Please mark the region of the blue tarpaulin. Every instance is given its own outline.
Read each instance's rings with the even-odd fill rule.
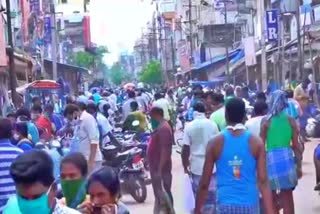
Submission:
[[[207,81],[189,81],[189,84],[193,86],[198,85],[200,85],[204,87],[209,87],[214,86],[218,83],[220,83],[226,81],[226,77],[219,77],[215,78],[213,80]]]
[[[209,61],[205,62],[193,67],[192,70],[198,70],[203,69],[210,66],[214,65],[214,64],[222,62],[226,60],[226,56],[224,55],[222,56],[220,56],[216,57]],[[244,50],[240,49],[237,49],[229,53],[229,59],[230,63],[234,63],[238,61],[239,60],[244,57]]]

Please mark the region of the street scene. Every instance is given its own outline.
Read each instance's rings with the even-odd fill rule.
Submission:
[[[320,0],[0,0],[0,214],[207,214],[320,214],[320,65]]]

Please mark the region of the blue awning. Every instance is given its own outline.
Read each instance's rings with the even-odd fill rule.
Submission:
[[[194,85],[201,85],[205,87],[213,86],[217,83],[224,82],[228,79],[225,77],[217,77],[209,81],[189,81],[189,84]]]
[[[220,56],[216,57],[209,61],[205,62],[191,68],[193,69],[190,70],[198,70],[203,69],[218,63],[222,62],[226,60],[226,56],[224,55],[222,56]],[[244,50],[240,49],[237,49],[229,53],[229,59],[230,63],[234,63],[241,59],[243,56],[244,58]]]

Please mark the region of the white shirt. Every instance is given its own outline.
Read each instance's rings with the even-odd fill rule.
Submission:
[[[77,152],[81,152],[84,155],[87,160],[89,160],[91,143],[92,144],[99,144],[99,130],[97,122],[95,118],[90,114],[85,111],[83,111],[80,117],[80,119],[79,123],[75,129],[75,136],[78,140],[78,147],[79,151]],[[101,154],[99,146],[98,145],[96,152],[96,156],[95,160],[98,161],[102,161],[102,154]]]
[[[117,95],[113,94],[112,93],[109,97],[109,99],[110,99],[115,103],[117,103]]]
[[[154,107],[157,107],[162,109],[164,113],[164,119],[168,121],[170,121],[170,116],[169,112],[171,109],[171,107],[169,101],[164,98],[163,98],[156,100],[153,104]]]
[[[111,108],[113,111],[117,111],[118,110],[117,107],[117,96],[115,94],[111,94],[108,98],[108,103],[109,103]]]
[[[264,117],[265,116],[257,116],[259,117],[254,117],[249,119],[246,123],[245,125],[246,127],[250,132],[251,133],[255,135],[256,136],[260,137],[260,132],[261,122]]]
[[[219,133],[217,125],[213,122],[206,118],[205,113],[194,112],[194,120],[186,125],[184,133],[183,141],[183,145],[190,145],[190,164],[191,172],[196,175],[202,175],[203,167],[205,160],[206,149],[209,142],[213,137]]]
[[[146,111],[148,106],[148,102],[146,101],[142,95],[141,96],[137,96],[136,99],[140,107],[140,110],[145,112]]]
[[[185,98],[183,98],[182,102],[184,109],[186,106],[186,110],[189,109],[191,104],[192,98],[189,98],[187,95]]]
[[[109,121],[105,116],[98,112],[96,118],[96,119],[98,123],[98,124],[101,128],[102,129],[100,134],[102,134],[103,140],[103,145],[105,145],[105,144],[110,142],[110,138],[106,135],[111,132],[113,128],[112,127],[109,122]]]

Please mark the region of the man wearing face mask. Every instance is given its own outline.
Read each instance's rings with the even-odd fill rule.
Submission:
[[[73,135],[77,137],[77,141],[72,142],[75,144],[76,149],[75,151],[83,154],[88,162],[88,167],[89,173],[95,170],[100,168],[102,165],[102,155],[99,148],[99,140],[100,138],[98,125],[96,119],[92,115],[87,112],[87,108],[88,100],[82,100],[78,99],[77,104],[80,110],[78,113],[77,118],[76,124]]]
[[[47,115],[43,114],[42,115],[42,110],[41,106],[37,105],[34,105],[31,109],[31,117],[32,121],[34,121],[37,127],[40,131],[41,132],[40,137],[40,138],[45,140],[49,140],[53,137],[54,131],[50,120]]]
[[[53,163],[50,157],[46,152],[38,150],[33,150],[19,156],[12,164],[10,168],[10,174],[15,184],[17,191],[16,196],[10,198],[4,210],[3,214],[28,214],[32,213],[51,214],[78,214],[79,212],[65,206],[60,205],[55,197],[57,188],[54,181],[53,170]]]
[[[16,146],[23,150],[24,151],[28,151],[32,149],[33,149],[34,145],[32,141],[28,138],[28,131],[27,122],[18,122],[17,124],[16,122],[14,129],[14,133],[13,137],[16,143]]]
[[[75,124],[76,126],[76,121],[79,110],[80,111],[77,105],[72,104],[68,104],[65,108],[63,113],[64,117],[64,126],[56,133],[60,136],[71,137],[69,138],[73,137],[73,131]]]

